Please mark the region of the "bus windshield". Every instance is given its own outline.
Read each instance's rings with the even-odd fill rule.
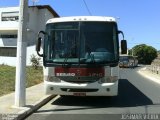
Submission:
[[[129,61],[129,56],[120,56],[119,60],[120,62],[123,61]]]
[[[86,64],[97,63],[104,64],[114,62],[118,62],[119,56],[118,42],[117,27],[115,23],[113,22],[60,22],[58,23],[51,23],[47,24],[46,28],[45,43],[44,49],[45,59],[44,57],[45,62],[56,64],[64,64],[62,63],[68,64],[66,63],[73,64]]]

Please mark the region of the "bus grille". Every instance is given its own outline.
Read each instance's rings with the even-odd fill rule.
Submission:
[[[83,89],[69,88],[61,88],[62,91],[67,92],[97,92],[99,90],[97,89]]]
[[[86,76],[88,77],[84,76],[86,77],[80,76],[82,77],[75,76],[73,77],[61,77],[60,79],[66,82],[73,83],[92,83],[97,81],[101,78],[99,77],[90,77]]]

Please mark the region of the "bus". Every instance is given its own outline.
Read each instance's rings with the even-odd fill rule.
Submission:
[[[120,55],[119,62],[119,67],[123,68],[121,67],[131,68],[139,66],[138,65],[138,61],[137,56],[127,55]]]
[[[37,54],[43,58],[44,72],[44,79],[45,93],[49,94],[73,96],[118,96],[118,90],[119,68],[118,64],[119,62],[119,33],[123,38],[121,41],[121,52],[126,55],[127,51],[127,43],[124,39],[124,35],[122,31],[119,31],[117,26],[116,19],[112,17],[92,16],[77,16],[73,17],[64,17],[49,19],[46,24],[46,28],[45,31],[40,31],[38,35],[37,43],[36,48]]]

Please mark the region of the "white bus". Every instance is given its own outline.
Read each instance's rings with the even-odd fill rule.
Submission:
[[[119,62],[119,67],[123,67],[130,68],[137,67],[138,65],[138,61],[137,56],[127,55],[120,55]]]
[[[124,36],[122,31],[118,31],[117,24],[115,18],[111,17],[89,16],[80,16],[76,17],[68,17],[54,18],[49,20],[46,24],[46,31],[39,31],[36,49],[39,56],[43,57],[43,64],[45,68],[44,77],[44,81],[46,94],[64,95],[85,96],[116,96],[118,93],[118,89],[119,69],[118,65],[119,61],[119,39],[118,34],[120,33]],[[121,40],[121,49],[122,53],[127,54],[127,49],[126,40]],[[40,50],[40,45],[44,50]],[[41,41],[44,43],[41,45]]]

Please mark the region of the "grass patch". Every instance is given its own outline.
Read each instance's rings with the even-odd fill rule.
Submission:
[[[10,93],[14,91],[15,91],[15,79],[16,67],[13,67],[5,65],[0,65],[0,96]],[[40,66],[37,70],[32,67],[26,67],[26,87],[29,87],[40,83],[43,82],[43,68],[41,67]]]

